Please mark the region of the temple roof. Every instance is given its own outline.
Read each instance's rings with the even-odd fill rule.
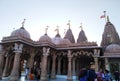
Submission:
[[[31,39],[30,36],[29,32],[26,31],[24,27],[19,28],[21,29],[14,30],[11,34],[11,36],[22,36],[22,37]]]
[[[57,45],[66,45],[67,43],[67,45],[71,43],[68,39],[65,39],[61,38],[60,34],[58,32],[55,37],[55,38],[52,39],[52,42]]]
[[[68,39],[71,43],[75,43],[75,40],[71,29],[69,28],[66,33],[64,39]]]
[[[56,44],[60,44],[60,43],[62,39],[59,33],[56,34],[56,35],[52,40],[53,43]]]
[[[111,44],[107,46],[105,50],[105,52],[114,53],[114,52],[118,52],[119,54],[120,50],[120,45],[116,44]]]
[[[52,43],[52,39],[46,34],[44,34],[44,35],[40,37],[39,42],[48,42]]]
[[[120,42],[119,36],[114,26],[109,20],[109,18],[108,18],[106,23],[105,26],[104,31],[102,37],[101,46],[107,47],[106,46],[112,43],[117,44],[119,44]]]
[[[78,37],[77,42],[78,43],[83,42],[87,42],[87,38],[83,30],[81,30]]]

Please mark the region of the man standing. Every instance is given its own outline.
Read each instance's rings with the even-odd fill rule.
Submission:
[[[120,75],[118,71],[115,71],[114,73],[115,81],[120,81],[119,79],[119,75]]]
[[[97,77],[97,76],[95,72],[96,71],[92,69],[88,69],[88,73],[87,71],[88,77],[88,81],[94,81]]]

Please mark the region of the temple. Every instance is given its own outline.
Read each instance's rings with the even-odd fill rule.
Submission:
[[[100,69],[106,69],[110,70],[111,74],[116,70],[120,71],[120,41],[119,36],[114,26],[110,21],[108,16],[107,20],[102,37],[101,46],[98,46],[96,42],[89,42],[86,36],[84,29],[81,26],[81,29],[76,43],[74,36],[70,27],[70,20],[68,24],[69,28],[66,33],[63,39],[60,35],[59,32],[59,28],[57,28],[57,33],[54,38],[51,38],[47,33],[47,27],[45,34],[39,38],[39,41],[33,41],[30,36],[29,32],[25,29],[24,25],[25,21],[22,23],[22,27],[13,31],[10,36],[6,37],[3,37],[2,41],[0,43],[0,79],[2,79],[2,77],[8,77],[11,79],[9,80],[17,81],[18,80],[20,75],[25,69],[24,67],[26,66],[30,68],[34,68],[38,67],[41,68],[41,75],[40,77],[41,81],[47,81],[47,76],[49,73],[51,79],[56,79],[56,75],[65,75],[67,76],[66,80],[72,81],[72,76],[77,76],[78,72],[79,72],[80,68],[85,67],[90,68],[90,67],[94,68],[96,72]]]

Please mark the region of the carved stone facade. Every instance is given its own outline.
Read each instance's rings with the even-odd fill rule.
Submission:
[[[81,31],[79,35],[77,43],[75,43],[74,37],[70,28],[70,22],[69,24],[69,28],[64,38],[61,38],[59,31],[56,36],[52,39],[47,35],[47,31],[43,36],[40,37],[39,41],[33,41],[30,37],[29,33],[26,31],[24,27],[22,27],[12,32],[11,36],[3,38],[0,44],[0,79],[2,79],[2,76],[9,76],[10,78],[10,80],[15,80],[17,81],[22,71],[23,72],[25,68],[26,67],[33,68],[37,68],[37,67],[41,68],[41,78],[40,76],[41,81],[46,81],[48,78],[48,74],[50,79],[54,79],[56,78],[56,75],[67,75],[67,80],[71,81],[72,80],[72,76],[77,75],[80,69],[84,67],[89,68],[91,67],[95,69],[95,71],[98,71],[100,68],[105,69],[109,63],[109,57],[114,57],[114,54],[110,52],[110,53],[108,56],[108,52],[106,51],[107,52],[103,51],[106,50],[103,48],[105,43],[105,37],[103,37],[102,44],[103,47],[97,45],[96,42],[88,42],[87,38],[83,29]],[[116,52],[113,52],[116,54],[115,57],[120,56],[120,51]],[[24,31],[24,33],[23,34],[20,32]],[[110,46],[108,50],[111,49]],[[111,54],[113,56],[109,56]],[[105,65],[106,62],[106,67]]]

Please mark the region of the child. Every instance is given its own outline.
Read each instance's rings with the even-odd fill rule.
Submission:
[[[29,78],[30,80],[34,80],[35,76],[34,75],[34,71],[31,67],[30,75],[29,73]]]

